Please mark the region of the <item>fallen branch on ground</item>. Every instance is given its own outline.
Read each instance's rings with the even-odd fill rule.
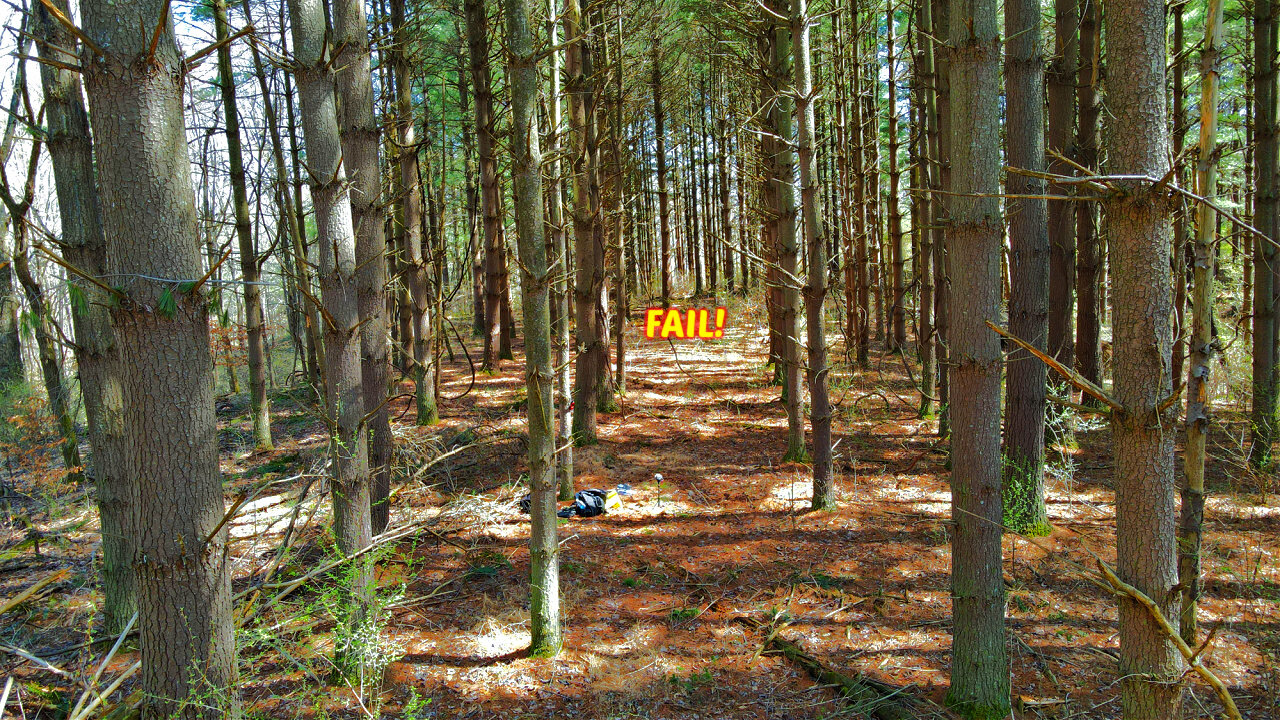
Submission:
[[[906,703],[896,698],[903,690],[859,675],[846,675],[830,668],[808,653],[798,644],[781,637],[776,631],[770,631],[760,652],[778,653],[802,667],[816,680],[837,687],[842,695],[856,703],[860,709],[882,720],[906,720],[919,715],[905,707]],[[756,630],[763,629],[770,626],[757,620],[746,617],[737,617],[734,621]]]

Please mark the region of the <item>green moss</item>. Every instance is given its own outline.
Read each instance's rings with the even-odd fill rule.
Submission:
[[[957,698],[952,692],[948,692],[945,702],[946,706],[967,720],[1003,720],[1009,717],[1011,712],[1010,704],[1006,702],[1002,705],[990,705]]]

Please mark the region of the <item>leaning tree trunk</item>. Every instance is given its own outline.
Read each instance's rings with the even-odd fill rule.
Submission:
[[[28,215],[34,197],[41,143],[38,139],[32,143],[22,199],[13,197],[5,175],[0,198],[10,214],[10,223],[14,230],[13,267],[26,296],[31,319],[30,327],[36,341],[38,361],[48,400],[48,407],[62,439],[61,453],[65,468],[72,480],[78,480],[82,477],[80,467],[81,463],[74,419],[71,408],[69,388],[63,375],[60,349],[57,343],[51,312],[44,290],[31,273],[27,240],[29,229]],[[27,93],[23,77],[23,94]]]
[[[560,621],[556,486],[554,460],[553,380],[548,289],[555,269],[547,264],[542,196],[541,151],[536,122],[539,79],[529,19],[531,0],[504,0],[510,66],[513,154],[512,175],[518,250],[522,275],[522,304],[525,338],[528,433],[528,457],[531,493],[530,569],[531,655],[555,656],[563,642]]]
[[[1191,328],[1186,408],[1186,436],[1184,456],[1186,483],[1182,490],[1179,536],[1179,585],[1182,589],[1180,632],[1183,640],[1191,647],[1197,646],[1197,605],[1201,589],[1200,564],[1205,490],[1204,475],[1209,417],[1208,387],[1213,357],[1217,351],[1213,315],[1215,257],[1214,248],[1217,214],[1207,203],[1197,206],[1194,253]],[[1206,21],[1205,39],[1201,55],[1201,118],[1196,185],[1197,194],[1208,199],[1217,194],[1216,155],[1221,54],[1224,41],[1223,0],[1210,0]]]
[[[101,529],[103,561],[100,570],[106,631],[119,633],[137,609],[136,580],[131,563],[135,539],[130,511],[128,480],[123,468],[126,438],[123,423],[124,406],[118,377],[117,352],[109,307],[111,297],[98,285],[72,272],[68,277],[76,358],[91,447],[89,476],[94,480]],[[106,249],[87,113],[84,104],[79,73],[44,62],[41,71],[47,123],[47,141],[53,167],[62,231],[62,252],[67,262],[92,277],[106,274]],[[47,60],[61,60],[59,48],[74,49],[77,42],[66,26],[56,20],[44,4],[34,5],[40,55]],[[66,0],[56,0],[51,4],[65,15],[69,9]]]
[[[267,396],[264,349],[266,335],[260,286],[261,266],[255,246],[250,218],[239,123],[234,75],[232,71],[226,0],[214,0],[213,7],[216,40],[220,43],[217,54],[220,89],[226,127],[230,181],[232,186],[235,226],[240,256],[246,324],[252,431],[256,451],[263,452],[272,449],[269,402]]]
[[[946,700],[965,718],[1002,718],[1010,713],[1010,683],[1004,629],[1004,587],[1002,578],[1000,417],[1001,353],[999,338],[984,325],[1000,313],[1002,229],[999,200],[1000,184],[999,41],[996,0],[951,0],[949,20],[950,35],[951,143],[952,180],[948,248],[956,272],[951,279],[950,313],[952,512],[954,527],[951,582],[954,620],[951,687]]]
[[[1256,184],[1254,214],[1254,225],[1264,237],[1274,239],[1280,231],[1280,186],[1277,182],[1277,156],[1280,151],[1277,123],[1277,37],[1275,0],[1259,0],[1255,5],[1254,28],[1255,119],[1254,123]],[[1277,434],[1276,346],[1275,269],[1278,258],[1275,244],[1259,240],[1255,245],[1254,270],[1252,381],[1252,433],[1249,459],[1254,468],[1268,468],[1273,462],[1272,448]]]
[[[372,516],[372,531],[379,534],[388,523],[392,445],[387,399],[390,374],[386,300],[387,270],[385,257],[386,243],[379,166],[379,127],[375,118],[365,0],[333,0],[332,10],[338,86],[343,167],[351,172],[350,201],[356,238],[355,255],[363,402],[366,416],[361,432],[367,433],[369,470],[371,476],[370,501],[376,510]]]
[[[23,381],[24,375],[21,347],[21,338],[18,320],[19,301],[13,284],[12,261],[4,242],[8,229],[9,209],[6,204],[0,203],[0,383],[6,384]],[[26,62],[19,62],[8,108],[3,138],[0,142],[0,165],[7,164],[11,154],[18,124],[18,116],[23,96],[21,90],[26,84]],[[23,34],[17,53],[22,56],[27,53],[31,41]],[[20,30],[24,33],[28,33],[28,21],[24,15]],[[45,57],[49,48],[41,44],[41,56]],[[36,5],[43,12],[47,12],[40,4]],[[75,47],[73,42],[65,47]]]
[[[363,418],[365,414],[360,356],[357,247],[336,106],[336,80],[326,31],[323,0],[290,0],[298,88],[302,105],[303,130],[312,182],[311,193],[315,207],[320,280],[325,328],[326,389],[327,419],[330,426],[334,533],[339,551],[347,556],[365,549],[372,541],[368,450]],[[363,619],[374,580],[371,566],[361,561],[350,578],[350,603],[343,632],[350,638]],[[337,647],[339,668],[346,670],[353,659],[350,647]]]
[[[1005,524],[1015,532],[1039,536],[1049,533],[1044,494],[1046,366],[1023,349],[1010,352],[1006,384],[1007,390],[1003,453],[1005,462],[1003,500]],[[1044,352],[1048,337],[1050,250],[1045,200],[1046,184],[1043,178],[1010,171],[1007,182],[1008,193],[1015,198],[1006,201],[1009,218],[1011,294],[1009,305],[1009,330]],[[1005,7],[1006,61],[1006,154],[1010,167],[1036,173],[1044,172],[1044,59],[1039,31],[1040,0],[1007,0]],[[1065,271],[1074,273],[1073,265]]]
[[[436,401],[434,369],[431,347],[433,341],[431,299],[426,262],[423,249],[422,214],[423,205],[422,190],[419,180],[419,160],[416,140],[412,90],[412,74],[407,52],[411,38],[405,14],[405,0],[391,0],[391,10],[394,38],[389,53],[396,81],[396,108],[399,151],[397,161],[399,171],[400,217],[407,285],[410,293],[410,329],[412,353],[412,376],[414,380],[418,426],[434,425],[440,420]]]
[[[123,423],[127,436],[123,472],[131,481],[130,502],[140,527],[132,563],[138,568],[139,634],[142,658],[140,689],[146,698],[142,718],[219,718],[238,713],[234,640],[223,490],[218,460],[207,294],[200,243],[182,110],[183,66],[163,0],[93,0],[82,4],[86,34],[103,53],[87,59],[85,79],[98,155],[97,164],[108,265],[116,296],[111,306],[121,367],[129,370],[118,377],[124,404]],[[160,33],[139,33],[139,25]]]
[[[827,287],[827,244],[814,161],[815,121],[813,103],[814,94],[810,50],[810,18],[806,0],[791,0],[791,27],[796,84],[797,150],[800,177],[801,199],[808,253],[808,283],[805,292],[808,363],[807,371],[811,400],[810,414],[814,443],[812,508],[816,510],[834,507],[836,498],[835,487],[832,476],[831,413],[827,387],[826,345],[823,313]]]
[[[1173,470],[1176,408],[1165,400],[1171,395],[1172,296],[1170,219],[1175,203],[1154,187],[1169,170],[1165,77],[1165,4],[1160,0],[1113,0],[1105,10],[1105,35],[1108,45],[1107,174],[1150,178],[1118,181],[1103,203],[1113,270],[1114,396],[1123,410],[1111,413],[1116,478],[1117,566],[1119,577],[1147,595],[1176,628],[1178,599],[1175,548],[1176,502]],[[1183,659],[1147,608],[1127,595],[1119,600],[1121,708],[1126,720],[1161,720],[1181,717]]]

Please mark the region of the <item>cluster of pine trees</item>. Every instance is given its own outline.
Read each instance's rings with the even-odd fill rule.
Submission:
[[[20,305],[70,468],[82,465],[64,348],[73,354],[103,535],[101,582],[108,630],[121,631],[137,613],[147,717],[220,715],[192,698],[212,692],[234,708],[233,608],[214,407],[217,382],[210,327],[242,324],[255,447],[271,448],[272,354],[282,344],[319,398],[331,437],[332,531],[343,554],[359,556],[389,524],[393,441],[389,408],[397,374],[412,381],[418,424],[439,419],[439,357],[464,339],[450,316],[467,316],[483,344],[478,369],[498,373],[522,338],[527,396],[533,653],[555,654],[561,646],[555,501],[573,495],[573,447],[590,444],[626,386],[627,327],[633,304],[754,293],[766,301],[772,362],[788,416],[785,460],[812,464],[814,510],[836,503],[828,378],[834,367],[866,368],[877,341],[917,370],[922,410],[950,440],[953,504],[951,703],[966,717],[1006,717],[1010,700],[1001,569],[1003,532],[1045,533],[1045,408],[1055,403],[1109,418],[1115,459],[1121,696],[1125,718],[1179,717],[1186,647],[1194,648],[1210,391],[1228,313],[1252,342],[1251,464],[1269,470],[1277,431],[1278,96],[1276,3],[1190,5],[1149,0],[1008,0],[642,2],[638,0],[303,0],[177,5],[155,0],[36,0],[20,18],[18,64],[0,157],[11,248],[0,279],[0,373],[21,377]],[[52,169],[58,221],[34,218],[42,149]],[[351,576],[346,623],[359,624],[374,587],[368,565]],[[23,176],[8,162],[19,134],[29,140]],[[1186,427],[1183,468],[1174,467],[1178,426]],[[39,64],[39,88],[28,88],[27,59]]]

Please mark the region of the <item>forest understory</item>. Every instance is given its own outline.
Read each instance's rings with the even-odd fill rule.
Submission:
[[[865,373],[840,363],[831,376],[838,507],[811,513],[809,466],[782,463],[785,422],[767,364],[768,338],[763,312],[735,304],[724,340],[709,342],[645,341],[638,316],[628,324],[627,390],[617,412],[600,414],[599,445],[576,449],[576,489],[632,486],[618,512],[560,521],[564,649],[557,658],[529,658],[528,519],[517,507],[524,492],[523,355],[495,374],[477,374],[458,347],[441,361],[442,421],[434,427],[416,427],[411,397],[393,401],[397,472],[389,527],[370,553],[378,562],[375,640],[362,646],[372,675],[335,681],[333,608],[345,570],[335,560],[325,476],[328,436],[310,404],[284,390],[274,396],[275,451],[253,455],[245,395],[219,398],[220,457],[227,487],[242,700],[246,717],[272,718],[824,718],[944,716],[951,643],[949,474],[933,420],[917,418],[920,397],[899,355],[877,353]],[[1118,718],[1116,602],[1092,582],[1098,560],[1115,563],[1114,495],[1106,424],[1054,412],[1047,497],[1052,534],[1033,539],[1004,535],[1004,576],[1015,714],[1020,718]],[[6,717],[53,718],[93,702],[81,682],[98,672],[100,688],[123,676],[122,690],[101,707],[121,718],[136,701],[137,640],[100,636],[94,562],[99,529],[88,489],[40,494],[18,474],[7,515],[31,518],[29,526],[7,522],[0,543],[0,597],[14,597],[44,578],[55,578],[0,621],[0,674],[15,677]],[[1244,718],[1280,718],[1280,497],[1228,442],[1245,428],[1240,408],[1217,407],[1223,429],[1210,453],[1201,624],[1210,640],[1203,661],[1230,689]],[[767,647],[774,638],[789,639],[836,673],[873,680],[889,697],[881,707],[849,699]],[[1208,686],[1189,676],[1186,718],[1217,718],[1220,708]],[[1076,423],[1076,443],[1062,442],[1066,420]]]

